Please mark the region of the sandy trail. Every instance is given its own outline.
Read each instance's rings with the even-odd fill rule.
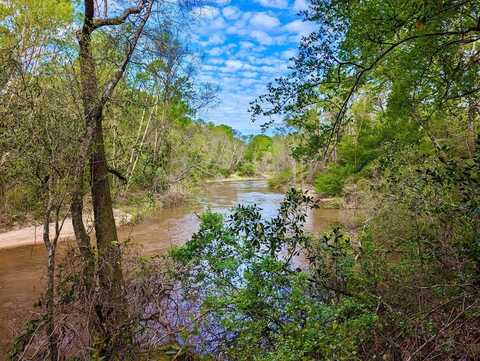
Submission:
[[[43,244],[43,225],[34,225],[2,233],[0,233],[0,249],[14,248],[28,245]],[[64,223],[60,235],[60,240],[72,239],[74,236],[74,232],[71,219],[67,218]],[[114,209],[114,215],[117,225],[117,226],[126,224],[130,222],[132,218],[132,216],[124,212]],[[55,231],[55,226],[53,222],[50,226],[50,232],[52,236]],[[92,227],[92,223],[90,219],[85,219],[85,223],[87,227]]]

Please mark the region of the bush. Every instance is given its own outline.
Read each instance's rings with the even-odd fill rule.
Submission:
[[[341,195],[343,190],[344,185],[347,178],[352,174],[352,170],[350,167],[346,166],[333,165],[325,171],[317,175],[314,182],[314,187],[317,192],[330,196],[334,196]]]
[[[350,293],[350,279],[357,262],[350,240],[337,229],[314,241],[304,230],[308,209],[314,206],[312,199],[301,192],[292,190],[286,196],[277,216],[270,220],[263,220],[259,208],[255,206],[238,206],[226,221],[220,214],[210,213],[203,215],[199,232],[185,245],[173,251],[171,256],[182,265],[176,268],[188,270],[182,276],[182,287],[194,299],[203,300],[201,310],[210,315],[199,331],[198,343],[214,354],[227,356],[219,359],[250,361],[254,354],[257,361],[338,360],[357,360],[361,344],[368,342],[368,331],[376,324],[375,305],[368,297],[343,296]],[[301,252],[310,255],[311,267],[303,271],[291,260]]]
[[[276,173],[268,180],[268,184],[270,188],[276,190],[280,190],[285,189],[292,185],[292,183],[294,179],[294,174],[292,168],[288,168]]]
[[[254,164],[250,162],[248,162],[242,164],[239,169],[238,172],[239,175],[245,177],[254,176],[256,173],[256,168]]]

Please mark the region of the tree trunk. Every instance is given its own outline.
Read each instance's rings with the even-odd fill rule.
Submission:
[[[152,11],[154,0],[143,0],[138,2],[138,6],[126,9],[119,17],[99,19],[95,17],[95,0],[84,0],[85,12],[84,22],[81,31],[78,35],[82,101],[85,123],[85,135],[81,142],[81,147],[77,172],[78,192],[73,198],[72,208],[76,235],[86,254],[88,240],[85,235],[82,217],[82,194],[83,170],[89,156],[90,158],[92,203],[94,214],[94,225],[96,236],[98,252],[98,263],[97,272],[100,285],[100,290],[95,307],[98,324],[97,331],[100,337],[100,356],[107,361],[115,355],[117,342],[115,338],[115,332],[125,319],[126,313],[126,307],[123,294],[123,279],[121,263],[121,256],[112,206],[112,199],[109,181],[103,133],[103,110],[118,83],[122,78],[145,25]],[[126,52],[123,60],[100,93],[92,49],[91,35],[97,29],[104,26],[115,26],[123,24],[133,14],[139,15],[140,21],[125,47]],[[87,273],[92,271],[87,264],[88,269]]]
[[[123,301],[122,296],[123,280],[121,264],[121,257],[112,204],[109,180],[109,174],[106,160],[103,133],[102,118],[101,114],[97,114],[91,161],[91,175],[92,181],[91,188],[94,217],[95,221],[94,224],[97,243],[99,264],[98,274],[101,288],[105,292],[105,296],[109,298],[108,302],[115,302],[111,306],[115,308],[121,305],[115,304]]]
[[[125,188],[125,192],[128,191],[130,184],[130,180],[133,178],[136,167],[139,159],[142,153],[143,149],[150,125],[152,120],[153,114],[156,110],[156,104],[151,112],[150,111],[149,117],[140,142],[136,151],[136,155],[128,178],[127,179],[127,184]]]
[[[91,246],[91,242],[90,237],[87,232],[83,220],[83,188],[84,168],[81,167],[77,176],[75,189],[72,195],[71,211],[72,223],[75,235],[83,262],[83,274],[82,276],[87,296],[89,299],[93,288],[95,267],[95,256]]]
[[[47,310],[47,331],[49,343],[50,361],[58,361],[58,341],[57,336],[55,332],[55,323],[54,314],[55,310],[54,297],[55,275],[55,264],[56,250],[54,246],[50,245],[48,248],[48,256],[47,279],[46,306]]]
[[[80,50],[80,61],[82,88],[82,96],[86,128],[93,128],[90,165],[91,171],[91,183],[92,201],[94,213],[94,222],[99,261],[99,277],[104,296],[112,298],[106,302],[117,301],[122,287],[122,271],[119,257],[118,240],[112,206],[110,187],[108,179],[108,168],[106,162],[102,125],[104,104],[100,101],[98,93],[98,82],[95,64],[92,53],[91,34],[94,29],[91,20],[93,16],[93,8],[86,12],[86,20],[79,40]]]
[[[43,226],[43,241],[48,253],[47,270],[46,311],[47,309],[47,332],[50,361],[58,361],[58,340],[55,331],[55,321],[54,317],[55,307],[54,291],[55,279],[55,264],[56,246],[59,233],[57,226],[56,229],[55,241],[53,243],[50,238],[50,222],[53,205],[51,185],[51,180],[49,176],[45,185],[48,198],[45,210]],[[56,221],[58,222],[58,216]]]
[[[3,214],[6,210],[6,197],[5,184],[0,178],[0,210]],[[0,219],[1,221],[1,217]]]
[[[100,351],[105,360],[112,357],[115,341],[112,337],[112,330],[124,320],[123,279],[120,258],[121,258],[113,211],[103,137],[102,114],[104,104],[100,101],[98,93],[98,82],[96,74],[95,63],[92,55],[91,40],[92,25],[87,16],[79,41],[82,94],[87,139],[83,139],[84,144],[92,145],[85,147],[85,151],[90,154],[91,184],[92,203],[94,214],[94,225],[98,251],[98,263],[97,270],[100,286],[100,292],[97,298],[98,302],[95,307],[98,326],[96,330],[100,337]],[[82,210],[81,195],[77,195],[77,198],[72,205],[75,215],[76,231],[88,260],[85,269],[86,276],[91,280],[92,264],[92,259],[87,250],[87,239],[84,233],[83,221],[81,217]],[[90,287],[92,283],[86,283]]]
[[[476,120],[478,113],[477,105],[473,102],[469,102],[469,106],[467,122],[467,136],[466,143],[469,154],[472,158],[474,156],[476,149],[477,132],[476,129]]]

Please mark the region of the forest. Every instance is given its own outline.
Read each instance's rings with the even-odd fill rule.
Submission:
[[[0,264],[0,310],[0,360],[133,360],[307,361],[324,360],[480,360],[480,0],[356,0],[253,1],[242,16],[232,12],[248,2],[191,0],[5,0],[0,1]],[[295,24],[308,24],[308,32],[294,39],[295,49],[284,72],[270,77],[263,91],[249,100],[248,121],[263,129],[246,134],[234,128],[234,118],[211,119],[208,115],[225,101],[222,80],[205,77],[205,61],[191,36],[198,23],[207,18],[207,35],[219,26],[212,18],[238,22],[220,31],[227,40],[244,34],[234,29],[242,20],[263,19],[263,30],[247,30],[258,40],[277,33],[260,47],[281,46],[287,28],[268,20],[281,11],[300,17]],[[33,226],[41,247],[33,281],[37,291],[27,291],[22,282],[35,246],[20,254],[13,235]],[[163,229],[159,218],[171,214],[172,230],[182,232],[190,219],[194,223],[188,236],[147,253],[148,242],[135,240],[136,236],[155,239]],[[19,288],[29,295],[20,301],[8,293]],[[226,60],[224,73],[240,72],[240,65],[230,69]],[[127,225],[119,225],[119,214],[127,216]],[[266,200],[277,202],[268,214]],[[253,16],[254,6],[266,8]],[[204,206],[205,197],[218,202]],[[200,15],[203,8],[215,15]]]

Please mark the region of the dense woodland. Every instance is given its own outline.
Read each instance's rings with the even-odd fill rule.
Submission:
[[[244,137],[228,126],[204,122],[196,116],[201,109],[216,105],[217,85],[199,82],[198,54],[190,52],[185,33],[193,20],[189,11],[201,2],[138,0],[112,15],[107,1],[33,0],[0,1],[0,225],[3,229],[32,222],[43,225],[43,241],[48,252],[47,283],[38,315],[19,329],[9,356],[12,360],[240,360],[273,361],[324,360],[480,360],[480,116],[480,2],[476,0],[388,0],[384,1],[312,0],[303,15],[317,30],[302,39],[288,74],[271,82],[265,95],[251,102],[252,119],[281,119],[282,135]],[[150,201],[163,208],[184,200],[206,180],[232,177],[267,177],[271,187],[285,191],[285,198],[275,218],[263,220],[259,206],[238,205],[228,217],[208,211],[202,215],[200,229],[188,243],[159,256],[143,256],[118,239],[112,208],[141,207]],[[360,210],[351,227],[335,227],[321,235],[307,233],[304,226],[311,210],[325,205],[328,199],[339,199],[338,206]],[[65,221],[74,225],[76,244],[67,257],[57,257],[59,234]],[[94,213],[94,237],[83,223],[86,214]],[[309,266],[299,268],[294,259],[303,256]]]

